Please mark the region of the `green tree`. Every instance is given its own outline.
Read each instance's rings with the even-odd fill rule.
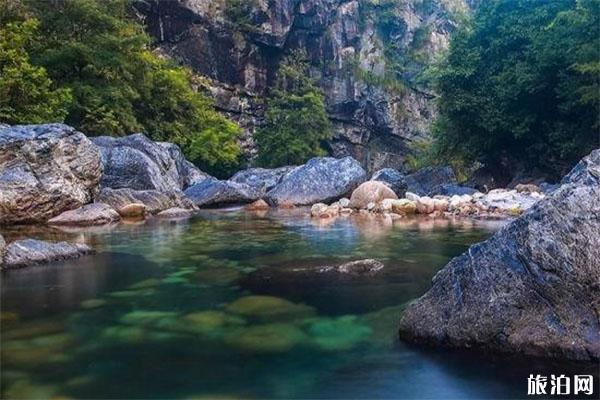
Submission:
[[[181,145],[187,157],[207,171],[219,174],[237,163],[240,151],[237,141],[240,131],[239,127],[216,112],[208,98],[194,89],[197,85],[191,72],[150,51],[151,42],[142,25],[129,17],[129,0],[21,0],[22,7],[0,9],[0,19],[34,17],[39,21],[38,33],[26,48],[34,65],[45,68],[49,76],[58,86],[69,90],[74,98],[65,117],[65,122],[91,135],[109,135],[118,136],[142,131],[155,140],[167,140]],[[17,104],[20,99],[16,98],[11,101]]]
[[[37,22],[31,18],[22,22],[9,23],[0,27],[0,121],[11,124],[24,123],[62,122],[67,114],[67,108],[72,99],[68,89],[55,89],[53,83],[48,77],[45,69],[31,64],[29,58],[26,47],[34,36],[38,26]]]
[[[265,125],[257,131],[255,137],[258,147],[258,163],[264,166],[269,167],[303,163],[312,157],[327,154],[322,146],[326,140],[331,137],[331,127],[325,107],[324,95],[309,76],[309,65],[304,52],[295,52],[284,58],[280,64],[275,83],[267,100],[265,118]]]
[[[465,26],[453,36],[447,58],[436,70],[437,87],[439,94],[439,116],[434,127],[437,152],[446,159],[458,157],[469,162],[479,161],[500,175],[510,176],[515,170],[515,163],[524,168],[539,168],[558,177],[582,156],[598,145],[598,93],[600,37],[599,3],[594,0],[529,1],[525,0],[489,0],[481,3],[470,25]]]

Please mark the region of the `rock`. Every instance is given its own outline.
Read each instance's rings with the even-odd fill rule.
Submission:
[[[444,199],[433,199],[433,202],[434,210],[437,211],[443,212],[448,211],[449,207],[449,203],[448,200]]]
[[[416,172],[405,177],[407,186],[407,190],[420,196],[428,195],[437,187],[443,185],[452,184],[456,185],[457,181],[454,172],[450,166],[432,166],[430,167],[423,168]]]
[[[97,148],[84,134],[64,124],[46,124],[42,125],[25,125],[0,128],[0,224],[43,222],[67,210],[79,207],[90,202],[98,188],[102,172],[100,153]]]
[[[126,205],[122,207],[117,210],[118,214],[123,218],[143,218],[146,213],[146,206],[141,203],[132,203]]]
[[[494,351],[564,359],[596,361],[600,358],[600,322],[598,318],[600,307],[599,283],[600,267],[600,185],[594,171],[598,172],[599,162],[588,159],[583,165],[576,166],[563,186],[551,196],[539,202],[523,215],[499,231],[489,240],[472,246],[467,252],[454,259],[435,276],[430,290],[407,308],[400,324],[400,336],[406,340],[455,347],[481,348]]]
[[[192,201],[195,205],[199,207],[215,205],[249,203],[253,202],[261,197],[261,192],[248,185],[229,181],[218,180],[212,177],[192,186],[185,190],[185,196]]]
[[[292,320],[310,317],[315,314],[315,310],[311,307],[304,304],[294,303],[278,297],[258,295],[250,295],[238,299],[227,305],[225,309],[227,312],[243,316],[257,319],[274,320]]]
[[[0,268],[2,268],[3,264],[4,257],[6,252],[6,243],[2,235],[0,235]]]
[[[395,200],[392,204],[392,211],[397,214],[404,215],[408,215],[416,213],[417,207],[415,202],[411,200],[405,199]]]
[[[360,184],[366,180],[366,172],[355,159],[348,157],[337,159],[326,157],[310,159],[305,165],[299,166],[287,173],[277,185],[266,194],[265,199],[268,203],[278,206],[285,201],[295,205],[309,205],[319,202],[327,203],[338,199],[350,193]]]
[[[390,189],[390,187],[383,183],[378,181],[367,181],[358,186],[352,193],[350,200],[350,207],[356,209],[366,209],[369,203],[379,204],[383,199],[398,199],[397,195]]]
[[[138,190],[155,190],[163,192],[172,192],[182,190],[207,178],[207,175],[202,172],[186,160],[178,146],[168,143],[153,142],[143,134],[139,133],[119,138],[104,136],[92,138],[92,141],[101,149],[104,172],[102,176],[101,187],[114,189],[127,188]]]
[[[156,214],[157,217],[166,219],[170,218],[174,219],[190,217],[192,213],[190,210],[181,208],[179,207],[174,207],[167,209]]]
[[[393,208],[393,203],[399,199],[384,199],[380,204],[380,211],[383,213],[388,213],[392,212]]]
[[[349,208],[350,204],[350,200],[349,199],[344,197],[339,200],[338,203],[339,204],[341,208]]]
[[[533,184],[518,184],[515,186],[515,190],[519,193],[528,193],[539,192],[541,191],[539,187],[537,185]]]
[[[508,191],[504,189],[494,189],[479,199],[478,203],[490,210],[496,210],[500,212],[511,212],[511,210],[527,210],[537,202],[536,198],[523,193],[519,193],[515,190]]]
[[[371,178],[372,181],[380,181],[384,183],[390,187],[398,197],[403,197],[407,189],[407,185],[405,179],[405,175],[399,171],[391,168],[385,168],[375,172]]]
[[[31,239],[25,239],[12,242],[7,246],[5,255],[3,268],[8,269],[20,268],[27,266],[74,258],[77,258],[83,255],[92,253],[92,249],[86,245],[77,243],[61,242],[49,242]]]
[[[66,211],[59,215],[49,220],[48,223],[54,225],[86,226],[101,225],[112,223],[120,220],[119,214],[109,205],[102,203],[92,203],[74,210]]]
[[[555,190],[559,188],[561,186],[558,184],[553,184],[545,182],[541,182],[539,185],[539,187],[542,193],[547,194],[552,194]]]
[[[314,217],[319,217],[322,213],[326,212],[328,206],[326,204],[322,203],[316,203],[311,206],[311,216]]]
[[[589,155],[584,158],[562,179],[561,184],[575,183],[583,185],[597,185],[600,181],[600,149],[596,149]]]
[[[107,204],[116,209],[120,209],[132,203],[144,204],[147,213],[154,214],[167,209],[175,207],[190,209],[195,208],[194,204],[189,200],[179,194],[179,192],[165,193],[154,190],[137,190],[122,188],[124,189],[112,189],[106,188],[101,191],[94,201]]]
[[[442,195],[447,196],[460,195],[472,195],[478,191],[470,187],[462,186],[455,184],[451,183],[449,184],[445,184],[439,185],[433,188],[428,194],[429,196]]]
[[[273,169],[255,168],[251,168],[239,171],[231,177],[230,181],[237,183],[248,185],[253,189],[263,195],[270,190],[281,181],[282,177],[294,168],[294,166],[286,166]]]
[[[405,195],[406,199],[416,202],[419,198],[420,197],[416,194],[411,192],[406,192]]]
[[[422,196],[415,202],[416,204],[416,208],[418,213],[425,214],[429,214],[433,212],[434,210],[434,200],[431,198],[427,196]]]
[[[264,200],[260,199],[244,207],[248,211],[260,211],[267,210],[270,208],[268,204]]]
[[[378,272],[384,268],[384,264],[377,260],[371,259],[366,259],[362,260],[358,260],[345,263],[337,267],[337,271],[348,274],[357,275],[366,275],[373,274]]]

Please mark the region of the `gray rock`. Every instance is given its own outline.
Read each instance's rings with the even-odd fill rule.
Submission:
[[[114,222],[120,220],[120,216],[117,211],[107,204],[101,203],[92,203],[73,210],[66,211],[59,215],[49,220],[48,223],[54,225],[85,226],[102,225]]]
[[[563,184],[574,183],[584,185],[596,185],[600,184],[600,149],[596,149],[589,155],[584,158],[565,176],[561,182]]]
[[[178,146],[168,143],[153,142],[144,135],[140,133],[118,138],[104,136],[92,138],[93,142],[101,148],[104,171],[100,187],[113,189],[128,188],[138,190],[156,190],[164,192],[172,192],[181,190],[206,178],[206,175],[186,160]]]
[[[375,172],[371,178],[371,180],[376,181],[380,181],[384,183],[392,189],[396,194],[400,198],[404,197],[404,195],[407,189],[407,184],[405,180],[405,175],[399,171],[395,169],[389,168],[385,168]]]
[[[454,172],[450,166],[432,166],[430,167],[425,167],[414,173],[406,176],[407,190],[420,196],[424,196],[429,194],[438,186],[446,184],[458,184]]]
[[[239,171],[231,177],[230,181],[237,183],[248,185],[255,190],[260,192],[263,194],[270,190],[281,181],[282,177],[294,168],[294,166],[285,166],[278,168],[271,169],[259,168],[251,168]]]
[[[79,207],[91,201],[101,179],[102,168],[99,149],[82,133],[64,124],[46,124],[44,125],[25,125],[0,128],[0,224],[42,222],[66,210]]]
[[[6,251],[3,268],[8,269],[20,268],[33,265],[68,259],[77,258],[83,255],[93,253],[92,249],[88,246],[84,244],[65,242],[49,242],[31,239],[25,239],[12,242],[7,246]]]
[[[597,158],[588,157],[565,178],[565,184],[549,197],[539,202],[523,215],[505,227],[485,242],[474,245],[465,253],[454,259],[434,277],[431,289],[407,308],[400,323],[400,337],[413,341],[455,347],[482,348],[487,350],[575,360],[598,360],[600,355],[600,234],[600,186],[596,178],[599,165]]]
[[[356,160],[350,157],[338,159],[326,157],[324,158],[313,158],[304,165],[295,168],[284,176],[280,183],[268,192],[265,197],[266,201],[273,205],[283,204],[310,205],[320,202],[328,203],[351,194],[356,187],[366,180],[366,172]]]
[[[470,187],[458,185],[453,183],[446,183],[448,184],[443,184],[436,186],[431,190],[429,191],[428,196],[442,195],[447,196],[451,196],[456,195],[461,196],[466,194],[468,195],[472,195],[478,191]]]
[[[159,191],[153,190],[112,189],[106,188],[101,190],[95,201],[98,203],[104,203],[115,209],[121,209],[129,204],[136,203],[144,204],[146,207],[146,212],[150,214],[155,214],[159,212],[174,207],[192,209],[196,208],[193,203],[178,192],[163,193]]]
[[[6,250],[6,243],[2,235],[0,235],[0,268],[2,268],[5,254]]]
[[[177,207],[175,207],[159,212],[156,216],[161,218],[170,219],[174,219],[187,218],[191,216],[192,215],[192,211],[188,209],[185,209]]]
[[[192,186],[185,190],[185,196],[194,203],[198,207],[228,204],[233,204],[250,203],[260,198],[262,194],[262,190],[258,190],[248,185],[236,182],[219,180],[214,178],[209,178],[201,182]]]
[[[370,275],[378,272],[384,268],[384,264],[377,260],[371,259],[363,259],[349,262],[342,264],[335,269],[339,272],[354,275]]]

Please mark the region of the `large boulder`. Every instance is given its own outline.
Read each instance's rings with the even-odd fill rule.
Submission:
[[[185,159],[179,147],[169,143],[154,142],[141,133],[118,138],[105,136],[92,138],[92,141],[101,149],[104,171],[100,187],[113,189],[128,188],[138,190],[157,190],[163,192],[172,192],[182,190],[195,183],[202,181],[208,176],[202,172]]]
[[[228,181],[219,180],[211,177],[186,189],[184,193],[186,197],[199,207],[226,204],[231,204],[250,203],[260,198],[264,190],[254,188],[245,184]]]
[[[472,195],[478,191],[470,187],[458,185],[453,183],[447,183],[436,186],[429,191],[428,196],[435,196],[437,195],[450,196],[459,195],[457,196],[468,195]]]
[[[407,307],[400,324],[400,336],[406,340],[456,347],[476,347],[495,351],[580,360],[598,360],[600,356],[600,237],[600,190],[599,162],[596,151],[565,178],[566,183],[548,198],[539,202],[523,215],[505,227],[485,242],[474,245],[465,253],[454,259],[434,277],[431,290]]]
[[[357,209],[366,209],[369,203],[379,204],[385,199],[399,199],[392,189],[383,182],[375,181],[367,181],[358,186],[353,192],[350,199],[350,207]]]
[[[86,254],[92,253],[92,249],[88,246],[84,244],[65,242],[49,242],[31,239],[25,239],[12,242],[6,247],[6,253],[2,267],[5,269],[11,269],[46,263],[79,257]]]
[[[154,190],[135,190],[123,188],[124,189],[112,189],[106,188],[101,190],[95,201],[98,203],[103,203],[108,205],[116,210],[120,210],[129,205],[134,204],[144,204],[146,213],[153,214],[175,207],[190,209],[196,208],[193,203],[178,192],[169,192],[167,193]]]
[[[266,194],[265,200],[273,205],[287,204],[302,205],[309,205],[319,202],[327,203],[348,195],[359,185],[366,180],[367,176],[360,163],[351,157],[346,157],[339,159],[327,157],[320,157],[309,160],[306,164],[296,167],[285,175],[280,182]]]
[[[66,210],[79,207],[90,202],[98,188],[102,173],[101,157],[98,148],[82,133],[64,124],[47,124],[43,125],[25,125],[0,128],[0,224],[42,222]]]
[[[432,166],[423,168],[412,174],[406,176],[407,191],[414,193],[420,196],[430,195],[437,186],[448,184],[457,184],[457,180],[453,170],[450,166]]]
[[[48,223],[54,225],[85,226],[102,225],[118,221],[120,217],[116,210],[106,204],[100,203],[92,203],[76,209],[67,211],[49,220]]]
[[[385,168],[375,172],[370,179],[373,181],[379,181],[384,183],[391,188],[398,197],[403,197],[407,189],[407,183],[406,185],[405,175],[399,171],[395,169],[389,168]]]
[[[262,193],[263,194],[270,190],[279,183],[285,174],[292,170],[295,166],[285,166],[278,168],[271,169],[259,168],[251,168],[239,171],[231,177],[230,181],[237,183],[249,185],[253,189]]]

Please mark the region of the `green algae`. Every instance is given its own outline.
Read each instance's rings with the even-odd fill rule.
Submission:
[[[155,278],[150,278],[138,282],[129,286],[129,289],[141,289],[154,287],[160,284],[160,280]]]
[[[284,299],[272,296],[254,295],[239,298],[226,306],[226,311],[235,314],[237,314],[251,318],[285,321],[309,317],[315,314],[315,309],[304,304],[294,303]]]
[[[128,313],[122,316],[119,320],[120,323],[129,325],[144,326],[155,326],[159,322],[167,318],[172,318],[178,315],[174,312],[163,311],[141,310],[137,310]]]
[[[134,298],[141,297],[152,296],[156,294],[156,290],[153,288],[147,288],[143,289],[131,290],[116,291],[108,293],[107,296],[115,298]]]
[[[321,350],[332,351],[348,350],[367,340],[372,335],[372,329],[366,325],[359,322],[356,316],[349,315],[336,318],[319,318],[307,321],[307,332],[311,339],[311,342]]]
[[[212,268],[208,269],[202,270],[196,273],[196,277],[200,283],[204,283],[216,285],[227,285],[232,283],[236,281],[240,278],[242,274],[238,270],[231,268]]]
[[[94,298],[95,299],[91,299],[85,300],[80,303],[80,307],[84,309],[92,309],[101,307],[107,304],[109,302],[105,301],[107,300]]]
[[[293,324],[279,323],[268,324],[249,326],[235,331],[225,339],[225,343],[230,346],[234,347],[245,352],[256,353],[279,353],[286,352],[299,345],[308,341],[307,335],[300,329]]]

